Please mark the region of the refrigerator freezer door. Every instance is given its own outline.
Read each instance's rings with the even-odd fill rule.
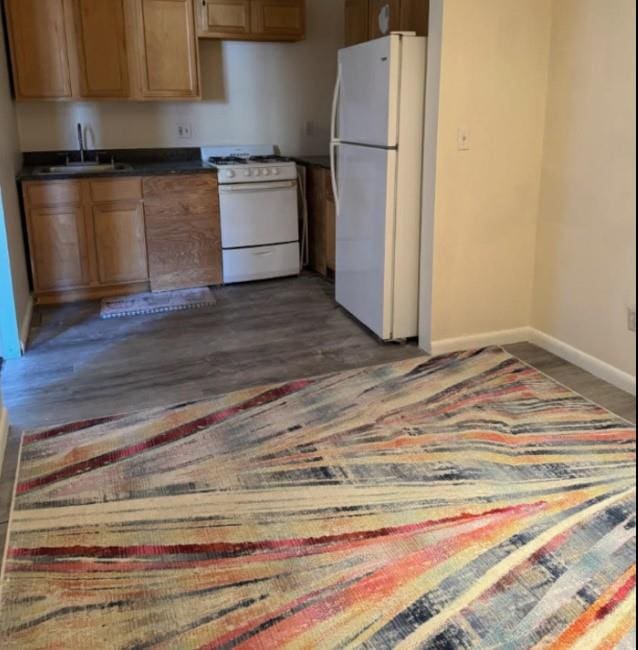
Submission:
[[[396,151],[343,144],[338,148],[338,182],[340,194],[340,208],[336,229],[336,301],[382,339],[387,340],[393,338],[393,309],[394,251]]]
[[[342,142],[381,147],[396,147],[398,143],[398,111],[401,59],[401,37],[396,34],[348,48],[339,51],[340,78],[339,117],[338,139]]]

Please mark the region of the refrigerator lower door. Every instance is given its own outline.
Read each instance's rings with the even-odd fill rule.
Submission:
[[[355,145],[340,145],[338,151],[338,168],[339,210],[336,229],[336,301],[383,340],[394,339],[393,324],[394,250],[395,224],[396,151]]]

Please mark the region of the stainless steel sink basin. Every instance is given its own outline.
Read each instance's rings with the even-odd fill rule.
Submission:
[[[39,175],[70,174],[84,174],[112,172],[123,172],[132,170],[132,166],[124,163],[71,163],[62,165],[39,167],[34,170],[34,174]]]

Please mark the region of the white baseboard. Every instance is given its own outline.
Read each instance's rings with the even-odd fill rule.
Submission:
[[[19,334],[22,353],[26,351],[27,344],[33,315],[34,303],[33,297],[30,295],[22,321],[20,325],[20,330]]]
[[[636,377],[629,374],[589,354],[532,327],[522,327],[514,329],[490,332],[463,337],[433,341],[430,350],[425,350],[434,355],[448,354],[452,352],[495,345],[507,345],[523,342],[530,342],[583,369],[603,380],[632,395],[636,396]]]
[[[445,354],[458,351],[484,347],[494,345],[505,345],[530,341],[531,328],[525,327],[512,329],[490,332],[462,337],[433,341],[429,352],[434,355]]]
[[[583,369],[626,392],[636,396],[636,377],[629,374],[591,355],[541,331],[531,328],[529,341],[542,348]]]
[[[5,407],[0,406],[0,474],[2,469],[8,436],[9,430],[9,425],[8,412]]]

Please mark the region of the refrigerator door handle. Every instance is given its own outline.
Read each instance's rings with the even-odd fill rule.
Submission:
[[[340,141],[337,136],[337,121],[342,79],[342,74],[341,65],[339,62],[337,78],[335,85],[332,105],[331,126],[330,158],[331,170],[331,177],[333,192],[335,200],[336,214],[339,215],[339,197],[336,170],[336,149],[339,145]]]

